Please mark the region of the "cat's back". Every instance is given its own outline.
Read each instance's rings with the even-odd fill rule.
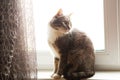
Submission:
[[[73,29],[71,32],[71,36],[73,36],[70,38],[73,38],[73,43],[72,43],[74,48],[74,46],[84,48],[90,47],[93,48],[93,45],[91,40],[87,35],[87,34],[77,29]]]
[[[71,50],[78,49],[78,48],[81,49],[85,49],[89,47],[89,48],[93,49],[93,46],[91,40],[89,38],[84,32],[80,31],[79,30],[74,28],[75,29],[73,29],[68,33],[63,36],[58,38],[55,42],[57,46],[62,50],[60,51],[64,51],[67,52]]]

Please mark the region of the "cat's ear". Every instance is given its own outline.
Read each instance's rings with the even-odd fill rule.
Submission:
[[[69,13],[71,14],[68,14],[69,19],[71,17],[73,13]]]
[[[60,16],[63,15],[63,10],[60,8],[57,13],[56,16]]]

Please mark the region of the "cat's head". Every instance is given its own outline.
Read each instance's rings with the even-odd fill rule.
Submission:
[[[69,15],[67,16],[63,15],[63,13],[62,9],[59,9],[59,10],[55,16],[54,16],[50,22],[50,26],[54,29],[56,30],[64,33],[69,31],[71,29],[72,25],[70,20],[70,16]]]

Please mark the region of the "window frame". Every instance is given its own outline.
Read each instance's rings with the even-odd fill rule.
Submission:
[[[120,48],[120,1],[118,0],[104,0],[104,24],[105,40],[105,50],[103,51],[98,51],[94,52],[97,54],[95,54],[96,58],[96,62],[95,64],[96,70],[120,70],[120,50],[119,52]],[[53,58],[50,53],[51,52],[46,51],[40,52],[42,51],[35,51],[37,52],[38,62],[38,69],[53,69]],[[44,59],[47,63],[48,64],[42,63],[44,64],[39,63],[40,61],[44,61]],[[44,54],[41,54],[42,53]]]
[[[96,65],[95,65],[97,70],[120,70],[120,61],[119,57],[120,59],[119,47],[120,43],[119,43],[120,41],[119,36],[120,32],[119,34],[120,30],[119,28],[120,26],[118,24],[120,23],[119,20],[119,13],[120,15],[119,8],[120,4],[119,0],[104,0],[104,24],[105,32],[104,30],[105,34],[105,51],[99,54],[96,54]]]

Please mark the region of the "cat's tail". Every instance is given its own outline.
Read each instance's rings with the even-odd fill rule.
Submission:
[[[73,80],[76,78],[76,80],[79,79],[77,80],[82,79],[83,79],[92,77],[95,73],[95,71],[89,71],[87,72],[77,72],[70,74],[69,73],[69,78],[71,78],[72,79],[73,77]]]

